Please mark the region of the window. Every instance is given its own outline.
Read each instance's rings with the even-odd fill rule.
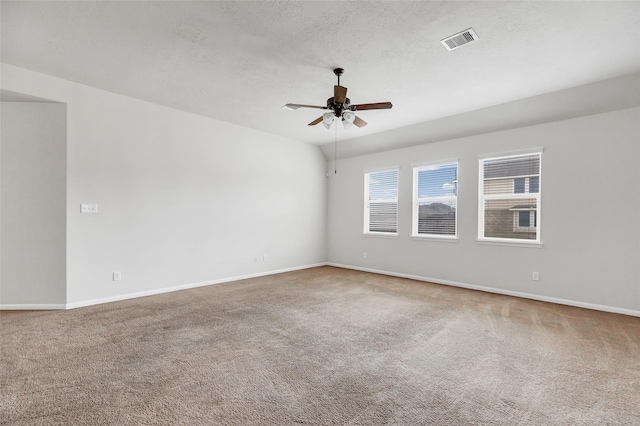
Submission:
[[[393,235],[397,235],[398,191],[398,169],[392,169],[365,173],[365,198],[364,233],[368,234]]]
[[[514,225],[513,230],[515,232],[534,232],[537,225],[537,213],[528,206],[517,206],[509,210],[514,211],[514,216],[513,221]]]
[[[500,157],[484,158],[480,160],[479,220],[479,240],[512,241],[516,240],[534,242],[540,242],[539,216],[540,202],[540,174],[541,152]]]
[[[514,179],[514,193],[520,193],[518,194],[529,193],[535,193],[539,192],[539,176],[534,176],[530,177],[520,177]]]
[[[436,164],[414,167],[414,192],[412,236],[420,236],[442,238],[456,237],[457,233],[456,219],[457,213],[457,172],[458,166],[457,162]]]

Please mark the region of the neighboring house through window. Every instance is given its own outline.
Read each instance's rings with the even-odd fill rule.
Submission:
[[[425,165],[414,167],[413,216],[412,236],[417,237],[451,238],[455,238],[457,234],[457,195],[458,185],[457,174],[458,166],[457,162],[442,163]]]
[[[540,176],[541,150],[531,153],[480,159],[479,222],[479,240],[503,240],[507,241],[522,240],[533,242],[540,242],[539,212],[540,206]]]
[[[364,190],[365,194],[364,225],[364,233],[375,235],[397,235],[398,213],[398,168],[390,169],[365,173],[365,181]]]

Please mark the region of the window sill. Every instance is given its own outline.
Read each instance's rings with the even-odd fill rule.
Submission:
[[[363,233],[362,235],[365,237],[381,238],[394,239],[398,239],[398,234],[396,233]]]
[[[430,236],[412,235],[411,238],[412,240],[421,241],[427,241],[446,242],[455,243],[459,242],[459,241],[458,237],[442,237]]]
[[[475,243],[482,245],[489,245],[506,246],[513,247],[534,248],[539,249],[543,247],[543,243],[539,242],[519,241],[514,241],[492,240],[481,240],[477,239]]]

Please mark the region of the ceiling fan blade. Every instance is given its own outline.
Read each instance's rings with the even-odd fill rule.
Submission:
[[[311,126],[316,125],[321,122],[323,121],[323,116],[320,116],[320,117],[309,123],[308,126]]]
[[[379,103],[360,104],[351,106],[351,108],[356,108],[352,110],[359,111],[365,110],[386,109],[391,109],[392,107],[392,103],[390,102],[381,102]]]
[[[334,87],[334,102],[339,103],[345,103],[346,99],[347,92],[347,88],[342,86],[337,85],[335,86]]]
[[[353,122],[353,124],[360,128],[366,126],[368,123],[356,116]]]
[[[289,103],[284,106],[284,107],[288,109],[295,110],[302,107],[303,108],[308,108],[325,109],[329,109],[325,106],[306,105],[304,104],[295,104]]]

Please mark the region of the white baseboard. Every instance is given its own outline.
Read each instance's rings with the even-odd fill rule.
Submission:
[[[330,266],[397,277],[482,291],[565,305],[632,316],[640,317],[640,311],[590,303],[545,296],[488,287],[401,273],[328,262],[319,263],[275,270],[220,279],[140,292],[64,304],[0,304],[0,310],[59,310],[70,309],[154,295],[188,289],[248,279],[323,266]]]
[[[62,310],[66,309],[66,304],[0,304],[0,310]]]
[[[395,272],[386,271],[329,262],[325,265],[361,271],[404,278],[433,283],[453,286],[492,293],[512,296],[529,299],[571,306],[626,315],[640,317],[640,311],[623,308],[609,306],[577,301],[545,296],[508,290],[462,283],[446,280],[436,279],[414,275]]]
[[[325,266],[327,263],[312,264],[281,269],[262,272],[202,282],[186,284],[177,286],[150,290],[146,291],[119,295],[96,299],[86,300],[64,304],[62,309],[71,309],[106,303],[166,293],[206,286],[236,281],[288,272],[321,266]]]

